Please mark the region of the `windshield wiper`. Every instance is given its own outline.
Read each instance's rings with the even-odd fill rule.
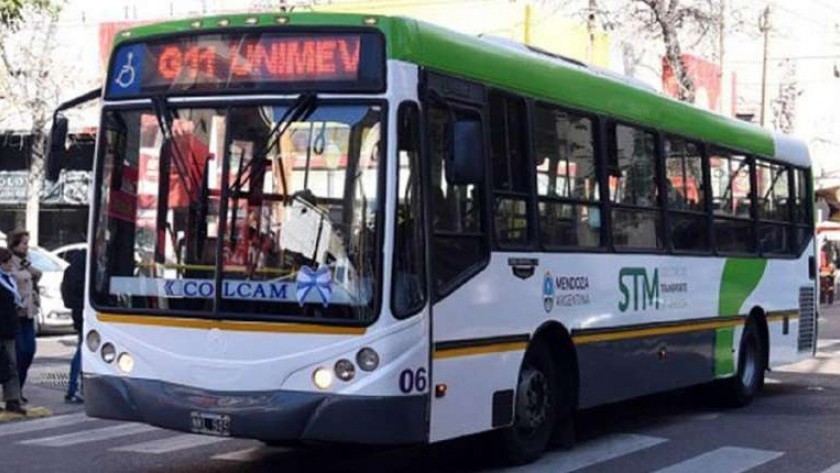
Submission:
[[[265,146],[258,151],[254,153],[254,157],[261,157],[274,147],[278,145],[279,141],[291,125],[292,123],[306,119],[314,110],[317,103],[317,95],[313,93],[304,93],[299,96],[284,113],[268,133]],[[242,177],[249,171],[251,167],[257,159],[252,159],[246,166],[240,167],[232,190],[237,193],[248,181],[249,177],[243,182]]]
[[[264,167],[264,156],[277,145],[277,156],[281,156],[280,149],[280,140],[292,123],[304,120],[314,111],[317,105],[317,95],[313,93],[301,93],[275,124],[269,132],[266,139],[266,145],[256,152],[245,166],[241,165],[244,154],[240,157],[240,162],[234,184],[229,187],[229,196],[236,198],[241,192],[242,187],[250,181],[253,174],[251,169],[255,162],[259,162]],[[236,241],[235,225],[238,212],[238,208],[235,204],[230,222],[230,243],[235,247]],[[284,174],[282,179],[284,203],[288,197]],[[247,171],[249,178],[242,179]],[[283,166],[280,166],[281,173],[284,173]]]

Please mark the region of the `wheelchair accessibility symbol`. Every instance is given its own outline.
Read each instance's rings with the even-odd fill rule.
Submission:
[[[123,89],[129,88],[134,82],[136,78],[136,71],[133,63],[134,53],[129,51],[126,55],[126,62],[122,66],[115,80],[116,83]]]

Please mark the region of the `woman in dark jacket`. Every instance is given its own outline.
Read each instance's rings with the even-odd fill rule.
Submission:
[[[3,383],[3,396],[6,411],[19,414],[27,413],[21,406],[21,391],[16,360],[15,339],[19,329],[18,324],[18,309],[25,305],[19,293],[15,279],[11,274],[13,270],[12,254],[8,249],[0,248],[0,350],[4,351],[0,357],[0,363],[4,364],[5,369],[0,371],[7,371],[10,375],[8,380]]]

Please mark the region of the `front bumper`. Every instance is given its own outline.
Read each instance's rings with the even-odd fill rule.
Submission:
[[[93,417],[142,422],[169,429],[190,432],[192,428],[192,412],[230,415],[230,436],[272,441],[299,440],[371,444],[408,444],[426,441],[426,411],[428,404],[426,396],[367,397],[291,391],[227,392],[211,391],[152,380],[84,374],[85,407],[87,414]]]

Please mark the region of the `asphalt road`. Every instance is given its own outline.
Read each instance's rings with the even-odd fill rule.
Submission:
[[[66,368],[72,349],[73,337],[39,339],[39,356],[33,371],[33,384],[26,390],[32,404],[51,407],[56,415],[42,419],[0,424],[0,471],[89,472],[226,472],[477,472],[624,472],[707,473],[753,471],[764,472],[840,473],[840,324],[840,302],[834,308],[823,307],[820,325],[820,348],[817,358],[771,372],[764,392],[748,408],[721,411],[708,402],[702,389],[670,393],[589,411],[582,414],[577,427],[578,445],[571,451],[551,451],[538,463],[515,469],[500,469],[494,462],[486,438],[472,438],[432,446],[384,450],[329,446],[288,449],[266,447],[254,441],[188,435],[137,424],[87,419],[80,406],[61,403]]]

